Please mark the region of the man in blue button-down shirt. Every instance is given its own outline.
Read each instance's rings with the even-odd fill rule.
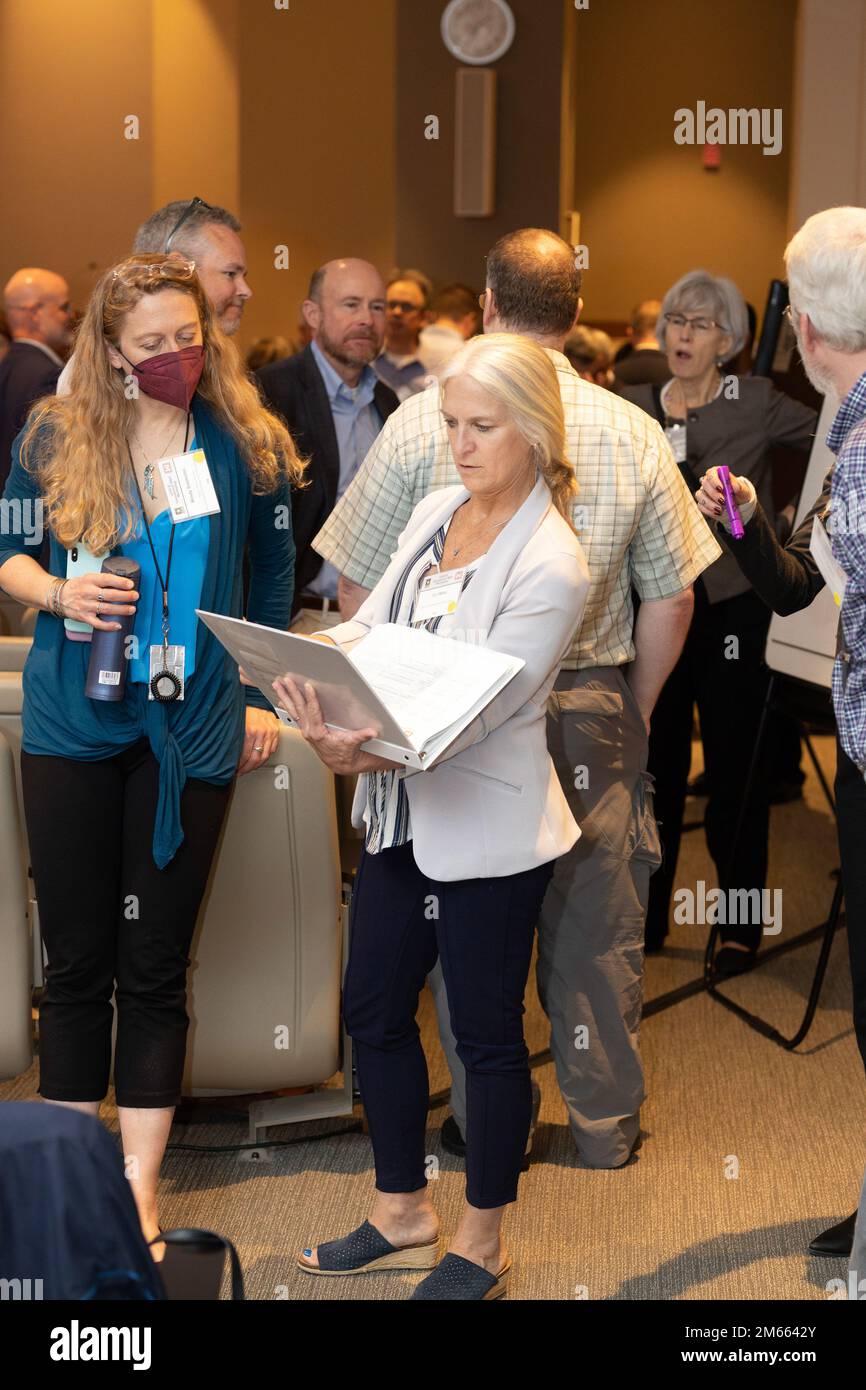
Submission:
[[[339,456],[339,475],[337,499],[342,496],[376,438],[383,423],[374,405],[374,391],[378,378],[372,367],[364,364],[355,386],[348,385],[327,358],[314,334],[310,349],[324,381],[336,432]],[[319,572],[307,585],[308,592],[336,600],[339,572],[327,561],[323,561]]]
[[[356,474],[386,419],[399,406],[395,393],[379,380],[371,365],[381,349],[385,331],[385,285],[377,269],[367,261],[351,258],[328,262],[313,274],[303,311],[314,338],[299,355],[263,367],[257,377],[269,406],[286,420],[300,453],[311,460],[306,474],[310,485],[293,492],[293,530],[297,552],[293,631],[313,631],[339,619],[337,604],[338,571],[314,551],[310,543]]]

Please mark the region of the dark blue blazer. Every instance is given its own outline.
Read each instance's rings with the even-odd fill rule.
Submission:
[[[296,553],[293,615],[299,609],[301,596],[320,569],[323,558],[312,549],[312,541],[336,505],[340,470],[338,443],[326,387],[310,346],[297,355],[265,366],[255,375],[268,408],[281,417],[288,427],[300,454],[309,460],[306,476],[308,486],[292,489],[292,522]],[[383,424],[399,404],[398,396],[380,380],[374,388],[374,404]]]
[[[12,454],[12,443],[24,424],[27,415],[34,402],[44,395],[54,394],[61,369],[44,351],[30,343],[14,342],[0,363],[0,496],[11,468]]]

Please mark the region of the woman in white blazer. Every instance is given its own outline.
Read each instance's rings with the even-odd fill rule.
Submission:
[[[548,695],[582,617],[590,576],[570,519],[578,484],[566,459],[562,406],[555,370],[545,351],[530,340],[511,334],[476,337],[457,354],[440,378],[444,418],[462,484],[431,493],[415,508],[387,571],[353,619],[319,635],[348,649],[379,623],[412,624],[522,658],[525,666],[430,767],[418,773],[361,750],[377,730],[337,731],[325,727],[312,684],[302,691],[286,676],[273,687],[319,755],[335,773],[359,773],[352,823],[367,825],[354,899],[342,1014],[351,1037],[376,1161],[376,1194],[369,1220],[350,1235],[304,1251],[298,1264],[311,1274],[357,1274],[383,1268],[435,1269],[412,1294],[419,1299],[490,1299],[503,1294],[510,1261],[499,1240],[503,1209],[515,1199],[531,1117],[531,1085],[521,1017],[535,924],[555,862],[580,836],[547,751],[545,716]],[[427,1071],[415,1017],[420,989],[440,956],[458,1050],[467,1072],[467,1186],[464,1213],[448,1252],[438,1265],[438,1221],[426,1187],[425,1131],[429,1098]],[[436,612],[418,603],[421,580],[434,571],[451,575]]]

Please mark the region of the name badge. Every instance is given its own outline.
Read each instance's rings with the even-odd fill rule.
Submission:
[[[847,576],[832,554],[831,543],[824,526],[819,517],[814,516],[809,548],[822,575],[825,580],[837,607],[841,607],[845,592]]]
[[[443,572],[438,572],[427,576],[422,580],[415,603],[412,621],[414,622],[447,615],[455,611],[461,594],[466,572],[465,568]]]
[[[152,685],[153,679],[165,670],[172,672],[180,684],[179,692],[175,695],[173,682],[164,682],[166,688],[161,694],[172,699],[183,700],[185,687],[185,647],[181,645],[169,645],[167,650],[161,645],[152,645],[149,649],[149,682],[148,699],[153,701],[156,697]]]
[[[197,449],[159,460],[158,464],[168,502],[172,524],[219,512],[220,508],[203,449]]]
[[[682,424],[672,424],[664,429],[677,463],[686,462],[686,426]]]

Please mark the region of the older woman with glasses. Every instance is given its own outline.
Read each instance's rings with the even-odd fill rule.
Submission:
[[[722,888],[762,890],[766,883],[769,812],[766,778],[758,777],[738,835],[736,831],[766,688],[763,652],[770,614],[727,551],[696,580],[694,620],[681,657],[659,697],[652,719],[648,768],[656,779],[655,804],[664,850],[664,861],[651,880],[646,932],[647,949],[659,949],[667,933],[671,893],[675,879],[690,762],[693,710],[698,708],[709,792],[705,818],[707,841]],[[735,475],[748,475],[766,512],[774,514],[770,449],[777,444],[808,451],[815,433],[816,412],[776,390],[767,378],[726,376],[724,368],[740,351],[748,333],[748,314],[742,295],[732,281],[698,269],[683,276],[664,296],[656,337],[668,358],[670,378],[664,385],[627,387],[622,394],[659,420],[666,433],[684,478],[693,493],[707,469],[725,463]],[[738,974],[752,965],[761,937],[760,920],[724,922],[715,966],[719,973]]]
[[[261,767],[276,746],[279,724],[261,693],[242,686],[237,668],[197,618],[195,608],[242,616],[244,549],[249,548],[251,578],[247,617],[284,628],[291,612],[294,555],[289,487],[303,472],[286,427],[264,409],[235,349],[218,327],[192,262],[172,256],[141,254],[105,272],[93,293],[78,336],[72,393],[42,400],[16,440],[5,498],[11,516],[43,515],[51,541],[48,573],[29,552],[30,530],[0,536],[0,584],[15,600],[41,609],[24,673],[22,783],[31,858],[48,963],[40,1021],[40,1095],[97,1116],[110,1076],[114,995],[117,1013],[114,1077],[122,1141],[143,1230],[149,1240],[158,1236],[157,1181],[186,1057],[188,952],[235,775]],[[121,628],[122,620],[133,625],[113,664],[90,661],[91,643]]]

